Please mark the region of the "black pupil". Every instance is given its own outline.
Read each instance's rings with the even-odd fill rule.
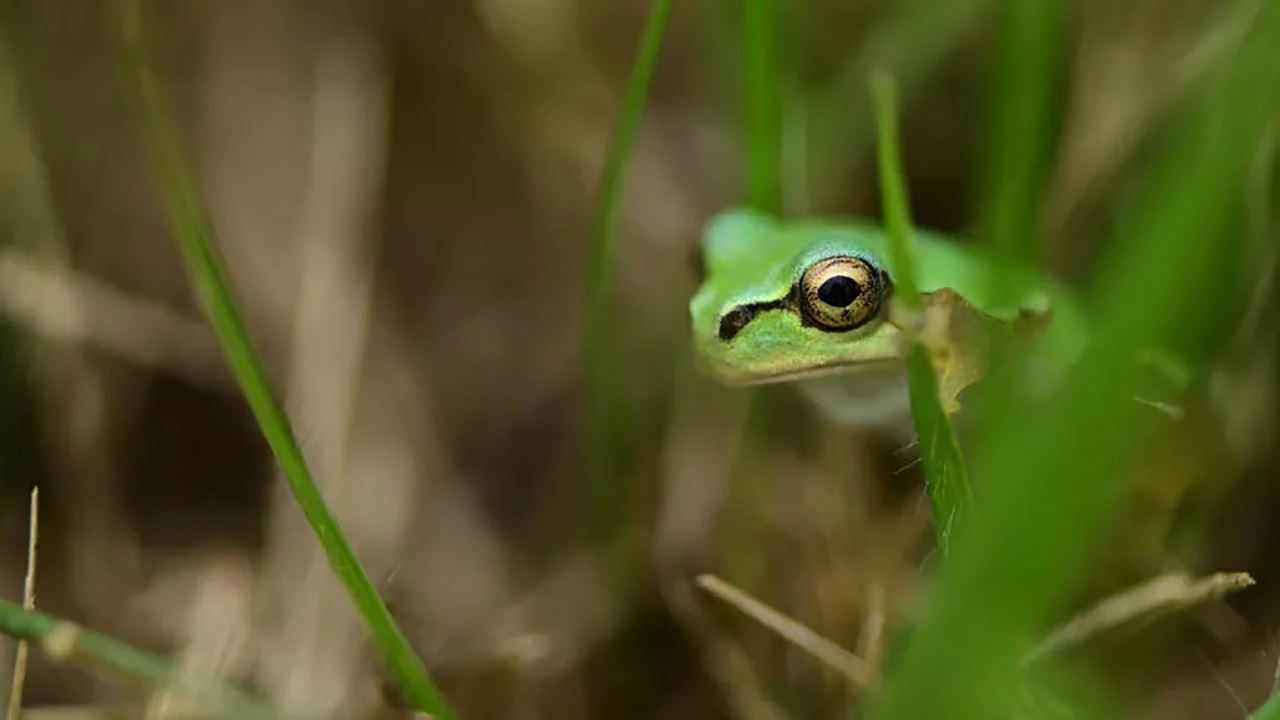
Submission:
[[[846,276],[833,276],[826,280],[818,289],[818,296],[821,301],[833,307],[844,308],[854,302],[862,291],[860,285],[852,279]]]

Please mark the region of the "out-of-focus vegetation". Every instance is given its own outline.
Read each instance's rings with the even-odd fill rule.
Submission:
[[[461,718],[1091,717],[1242,718],[1271,693],[1280,575],[1276,562],[1276,131],[1280,93],[1280,4],[1269,0],[1146,2],[577,2],[573,0],[140,3],[152,58],[249,332],[316,479],[381,596]],[[154,175],[110,5],[9,0],[0,5],[0,488],[6,541],[0,571],[7,598],[20,598],[26,546],[26,489],[41,486],[40,609],[164,654],[200,677],[223,676],[293,708],[352,718],[406,707],[275,467],[192,291],[162,211],[175,177]],[[1020,398],[1002,365],[958,430],[969,451],[973,499],[945,554],[937,553],[918,449],[893,436],[831,427],[785,385],[748,391],[716,387],[692,367],[686,310],[702,223],[727,204],[749,204],[785,215],[880,215],[868,75],[876,68],[900,79],[900,143],[914,224],[968,237],[1004,261],[1032,261],[1074,286],[1091,312],[1093,342],[1049,397]],[[146,697],[93,669],[32,661],[26,706],[182,706],[181,696]],[[722,602],[693,581],[711,572],[808,629]],[[1224,598],[1213,584],[1143,582],[1164,574],[1249,571],[1258,586]]]

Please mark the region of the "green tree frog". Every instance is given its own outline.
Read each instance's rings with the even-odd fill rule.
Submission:
[[[733,385],[796,381],[829,417],[842,424],[860,426],[898,425],[910,419],[904,363],[912,332],[926,342],[936,367],[944,407],[954,413],[960,392],[980,379],[989,365],[992,333],[1010,333],[1020,346],[1058,359],[1076,353],[1083,343],[1083,322],[1063,288],[1032,271],[1001,267],[995,277],[992,263],[975,251],[941,235],[917,230],[914,236],[916,275],[924,309],[907,313],[894,298],[894,271],[886,251],[884,230],[868,222],[816,220],[782,221],[753,210],[730,210],[710,221],[702,245],[705,280],[690,302],[695,351],[701,365],[718,380]]]

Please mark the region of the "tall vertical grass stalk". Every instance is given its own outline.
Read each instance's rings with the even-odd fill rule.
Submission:
[[[970,493],[967,473],[954,430],[940,402],[937,381],[928,349],[918,340],[913,340],[908,362],[908,378],[911,410],[926,479],[926,489],[932,509],[938,545],[944,552],[948,550],[953,529],[966,514]],[[884,220],[887,232],[889,253],[894,272],[895,294],[894,301],[902,304],[909,314],[920,313],[921,299],[915,281],[915,266],[908,195],[902,171],[897,126],[898,113],[896,88],[891,76],[883,71],[875,71],[871,80],[872,100],[877,129],[877,151]]]
[[[593,532],[602,547],[615,550],[618,529],[624,528],[623,515],[628,505],[617,464],[622,445],[620,427],[624,413],[617,381],[620,376],[616,353],[617,308],[613,296],[619,213],[622,205],[627,169],[673,5],[673,0],[654,0],[627,85],[616,125],[607,152],[589,238],[585,307],[584,368],[587,395],[586,408],[588,471],[592,500]]]
[[[1000,0],[997,5],[995,46],[982,173],[983,196],[978,211],[979,237],[999,259],[1017,263],[1031,261],[1037,238],[1036,215],[1053,140],[1054,112],[1065,32],[1063,0]]]
[[[222,261],[214,245],[211,228],[189,172],[162,89],[154,75],[143,44],[138,5],[125,2],[118,9],[128,73],[135,90],[139,112],[172,229],[189,276],[227,356],[238,383],[280,467],[301,510],[323,548],[333,570],[346,589],[382,653],[389,670],[414,708],[431,714],[437,720],[452,718],[453,714],[374,587],[318,489],[285,414],[274,397],[230,289]]]
[[[773,214],[781,212],[782,180],[782,93],[777,54],[777,9],[774,0],[744,0],[743,41],[746,63],[746,114],[748,163],[748,196],[751,207]]]
[[[1135,358],[1146,349],[1172,346],[1202,351],[1223,309],[1213,301],[1221,295],[1239,238],[1231,229],[1251,154],[1280,104],[1280,3],[1262,5],[1248,35],[1207,82],[1174,129],[1127,215],[1126,235],[1117,239],[1100,270],[1091,301],[1094,337],[1084,354],[1042,405],[1013,403],[992,421],[977,471],[983,482],[982,501],[957,532],[950,561],[943,565],[930,605],[892,673],[878,708],[879,718],[897,719],[944,717],[963,720],[1006,716],[1020,689],[1019,660],[1060,604],[1063,591],[1096,547],[1097,535],[1123,487],[1134,439],[1145,416],[1132,391],[1139,373]],[[1197,283],[1196,292],[1186,290],[1191,279]]]
[[[1060,72],[1064,59],[1067,7],[1063,0],[996,0],[995,5],[995,48],[989,75],[986,134],[983,159],[979,161],[981,193],[976,210],[978,240],[993,261],[987,280],[990,296],[995,302],[1012,303],[1009,268],[1035,266],[1039,233],[1039,207],[1055,139],[1055,101],[1061,85]],[[998,415],[1003,404],[1013,402],[1017,382],[996,382],[981,386],[985,413]],[[1017,363],[1005,346],[1009,338],[992,338],[990,352],[996,360],[990,371],[995,376],[1007,375]]]
[[[73,623],[25,609],[8,601],[0,601],[0,632],[29,642],[52,660],[59,662],[75,661],[144,683],[153,689],[174,691],[199,702],[219,717],[249,720],[275,720],[285,716],[267,703],[244,692],[218,682],[189,675],[163,658],[135,648],[112,638],[89,631]]]

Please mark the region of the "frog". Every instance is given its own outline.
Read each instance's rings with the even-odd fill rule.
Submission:
[[[938,376],[940,397],[948,414],[960,412],[962,393],[985,377],[994,362],[990,349],[1002,345],[991,341],[1003,334],[1014,341],[1003,345],[1038,355],[1042,383],[1082,350],[1087,323],[1069,290],[1059,281],[1036,270],[998,261],[954,237],[927,230],[913,230],[915,276],[922,307],[911,310],[895,296],[895,275],[885,228],[871,221],[837,218],[782,219],[753,209],[733,208],[716,215],[706,226],[701,245],[704,279],[689,304],[695,356],[702,370],[725,385],[738,386],[794,382],[831,420],[846,426],[901,426],[910,422],[905,366],[912,340],[924,342]]]

